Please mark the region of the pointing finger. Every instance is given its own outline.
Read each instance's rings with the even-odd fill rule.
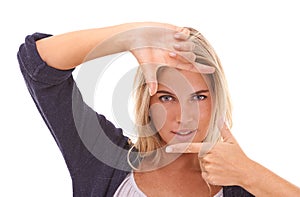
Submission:
[[[166,152],[169,153],[197,153],[201,150],[202,144],[203,143],[180,143],[176,144],[170,145],[166,147]]]
[[[199,157],[201,157],[206,154],[211,150],[214,145],[215,144],[209,143],[177,143],[179,144],[175,144],[167,146],[165,151],[168,153],[198,153]]]

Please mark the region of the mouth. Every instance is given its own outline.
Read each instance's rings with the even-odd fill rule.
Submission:
[[[175,131],[171,131],[172,133],[180,136],[187,136],[195,132],[196,132],[197,129],[193,129],[195,130],[183,130]]]

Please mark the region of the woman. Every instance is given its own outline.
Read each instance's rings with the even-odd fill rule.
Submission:
[[[238,154],[235,158],[241,158],[252,164],[239,148],[226,128],[221,129],[224,141],[220,143],[219,127],[226,122],[231,123],[230,101],[222,68],[216,54],[206,40],[196,30],[159,23],[130,23],[109,27],[72,32],[55,36],[37,33],[27,37],[25,43],[21,46],[18,54],[21,70],[24,76],[26,83],[38,109],[55,139],[64,157],[72,178],[74,196],[223,196],[245,196],[260,195],[277,185],[283,184],[290,194],[299,194],[299,189],[276,176],[266,169],[256,165],[253,170],[257,169],[268,174],[272,174],[272,186],[263,186],[254,182],[249,185],[244,185],[245,174],[239,171],[234,174],[229,171],[220,183],[211,177],[219,177],[215,173],[214,158],[215,152],[222,153],[223,149],[215,150],[227,143],[233,146]],[[121,130],[117,128],[102,115],[98,114],[85,104],[77,87],[72,77],[73,68],[86,61],[123,51],[130,51],[137,59],[141,66],[136,79],[137,84],[136,123],[138,127],[139,135],[137,143],[133,146],[128,138],[123,135]],[[190,147],[178,151],[178,147],[168,147],[168,151],[179,152],[186,151],[190,153],[199,152],[199,144],[193,144],[205,142],[218,143],[210,150],[204,151],[202,144],[200,166],[197,154],[169,154],[164,151],[167,145],[175,145],[180,142],[193,142]],[[277,190],[268,194],[280,195]],[[239,177],[233,181],[232,177]],[[232,146],[227,149],[232,151]]]

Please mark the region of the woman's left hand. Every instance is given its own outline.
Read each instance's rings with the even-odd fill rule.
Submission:
[[[219,142],[214,145],[209,143],[184,143],[172,145],[168,146],[166,150],[169,153],[199,153],[199,161],[201,169],[202,176],[209,184],[222,186],[235,185],[243,186],[244,185],[248,175],[252,168],[253,161],[248,158],[242,150],[238,143],[234,137],[231,133],[228,127],[224,124],[223,128],[221,130],[221,134],[223,138],[223,142]]]
[[[224,124],[223,128],[221,130],[221,134],[223,138],[223,142],[216,143],[214,147],[207,153],[199,158],[200,164],[202,171],[202,177],[209,183],[215,185],[220,185],[224,186],[229,185],[240,185],[240,186],[244,185],[243,181],[247,179],[247,175],[250,169],[252,162],[245,154],[234,137],[231,133],[228,127]]]

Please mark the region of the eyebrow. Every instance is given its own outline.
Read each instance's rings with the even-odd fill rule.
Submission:
[[[205,90],[200,90],[193,93],[191,93],[191,95],[195,95],[203,93],[206,93],[210,91],[207,89]],[[159,90],[155,93],[166,94],[174,95],[175,94],[168,91],[164,90]]]
[[[200,90],[193,93],[190,95],[195,95],[203,93],[206,93],[210,91],[207,89],[205,90]]]

